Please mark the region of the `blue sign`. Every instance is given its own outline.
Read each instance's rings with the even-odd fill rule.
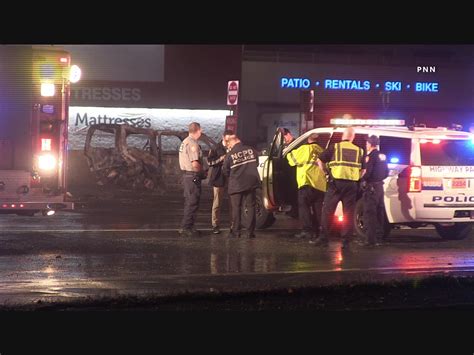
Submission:
[[[324,83],[324,88],[326,89],[341,90],[370,90],[370,81],[366,81],[346,80],[342,80],[326,79]]]
[[[414,92],[427,93],[439,93],[439,82],[415,82],[413,85],[410,83],[399,81],[371,82],[370,80],[338,79],[326,79],[322,82],[318,81],[313,82],[308,78],[282,77],[280,80],[280,88],[297,89],[308,89],[311,87],[321,87],[325,90],[352,91],[368,91],[372,89],[381,88],[388,92],[395,92],[410,91],[411,88]]]
[[[307,89],[311,86],[311,82],[309,79],[305,78],[290,78],[282,77],[280,81],[281,88],[290,88]]]
[[[438,83],[432,83],[420,82],[416,82],[415,85],[415,91],[418,92],[438,92]]]
[[[385,91],[401,91],[402,89],[402,82],[398,81],[399,82],[386,81],[384,85]]]

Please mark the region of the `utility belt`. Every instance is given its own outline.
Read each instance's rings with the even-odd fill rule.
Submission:
[[[195,171],[183,171],[183,175],[186,177],[190,177],[194,178],[192,180],[197,186],[201,186],[201,181],[207,178],[207,171],[193,172]]]

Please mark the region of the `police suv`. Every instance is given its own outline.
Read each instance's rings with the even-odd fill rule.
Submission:
[[[285,155],[307,142],[309,134],[318,133],[318,143],[323,149],[341,141],[343,130],[349,125],[355,128],[356,135],[353,143],[365,150],[365,143],[369,135],[377,135],[380,140],[380,151],[386,155],[390,173],[384,181],[385,222],[384,231],[387,237],[393,227],[402,225],[414,228],[430,225],[434,225],[439,235],[445,239],[462,239],[469,236],[474,220],[474,134],[452,130],[446,128],[406,127],[403,120],[368,120],[334,119],[330,121],[335,127],[316,128],[306,132],[285,148],[282,129],[278,129],[274,137],[267,156],[261,156],[259,162],[259,170],[262,181],[262,201],[267,213],[260,213],[258,224],[261,228],[268,225],[274,211],[287,211],[297,206],[297,188],[294,167],[289,166]],[[337,208],[334,219],[335,225],[343,223],[354,223],[356,233],[361,237],[365,237],[363,218],[362,200],[358,199],[353,221],[345,221],[341,203]]]

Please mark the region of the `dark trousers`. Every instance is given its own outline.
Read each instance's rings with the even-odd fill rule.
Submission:
[[[199,207],[200,198],[201,194],[201,182],[197,183],[193,182],[194,176],[192,175],[183,175],[184,199],[184,210],[182,224],[182,229],[192,229],[194,225],[196,218],[197,211]]]
[[[256,189],[253,189],[242,192],[233,194],[230,195],[232,219],[231,226],[231,231],[237,234],[239,234],[241,230],[241,221],[242,205],[245,204],[247,211],[250,217],[250,222],[248,226],[246,226],[249,234],[254,234],[256,222],[256,212],[255,208],[256,202]]]
[[[319,237],[319,232],[321,221],[322,208],[323,204],[324,198],[325,193],[310,186],[302,186],[298,191],[298,205],[299,215],[303,224],[303,230],[310,233],[314,232],[316,237]]]
[[[353,223],[355,206],[357,197],[358,185],[356,181],[338,180],[328,183],[328,189],[325,195],[322,212],[322,237],[326,239],[329,237],[329,232],[331,223],[334,219],[334,214],[338,204],[341,200],[343,205],[344,221],[342,231],[342,237],[344,240],[348,240],[352,237],[353,231]]]
[[[383,182],[378,183],[369,183],[363,194],[364,210],[364,223],[367,235],[367,242],[374,243],[377,241],[377,234],[381,240],[383,237],[383,227],[385,215],[384,214],[384,197]]]

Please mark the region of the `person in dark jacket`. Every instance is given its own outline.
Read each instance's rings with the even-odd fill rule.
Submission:
[[[230,150],[224,161],[223,172],[229,178],[228,183],[228,192],[230,197],[232,209],[232,220],[230,232],[228,236],[231,238],[240,237],[241,229],[241,209],[243,204],[247,206],[247,211],[250,216],[250,222],[247,228],[247,238],[255,238],[256,214],[255,216],[256,189],[260,186],[260,181],[258,171],[258,157],[257,153],[253,148],[244,145],[237,136],[233,135],[228,138],[227,142]]]
[[[222,205],[226,182],[226,178],[223,173],[222,168],[225,157],[227,153],[227,144],[225,140],[226,136],[233,135],[233,131],[227,130],[223,134],[221,141],[211,148],[208,155],[208,164],[210,168],[209,185],[214,187],[213,188],[212,223],[213,233],[218,235],[220,232],[219,224],[220,220],[220,212]]]
[[[384,205],[384,190],[383,186],[385,178],[389,175],[389,171],[385,155],[380,152],[377,148],[379,144],[379,138],[373,135],[368,138],[366,146],[368,153],[366,157],[366,171],[361,180],[361,188],[363,192],[364,216],[364,223],[366,227],[367,235],[367,240],[363,246],[372,247],[382,244],[383,234],[383,227],[385,222]]]

